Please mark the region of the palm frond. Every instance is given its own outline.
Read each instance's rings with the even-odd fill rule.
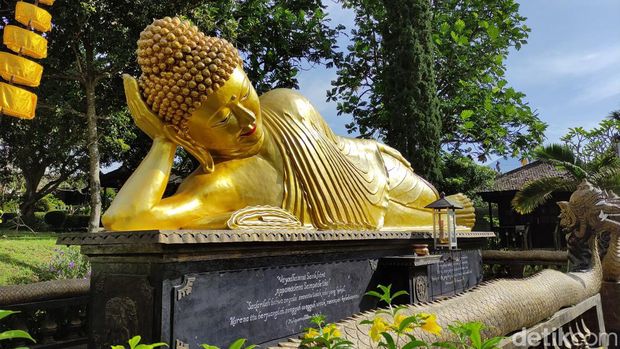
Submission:
[[[619,110],[615,110],[609,113],[608,118],[613,120],[620,121],[620,108]]]
[[[592,183],[602,189],[608,190],[612,190],[617,193],[620,192],[620,167],[614,166],[609,167],[605,167],[590,177]]]
[[[521,190],[517,192],[511,203],[514,210],[521,214],[527,214],[532,212],[539,206],[545,203],[551,196],[554,191],[573,191],[577,188],[578,181],[565,179],[558,177],[551,177],[549,178],[543,178],[527,183]]]
[[[538,160],[545,161],[555,161],[574,164],[580,165],[580,161],[569,147],[565,145],[556,143],[553,143],[548,145],[536,148],[534,151],[534,155]]]

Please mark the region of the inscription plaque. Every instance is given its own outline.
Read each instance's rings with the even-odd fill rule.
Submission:
[[[456,250],[442,253],[441,262],[430,266],[429,271],[431,300],[439,299],[453,295],[462,292],[479,284],[482,280],[482,262],[481,255],[479,250]]]
[[[302,265],[232,271],[190,274],[185,276],[185,281],[193,279],[191,293],[184,292],[183,297],[178,297],[179,287],[170,291],[173,298],[172,315],[172,339],[188,343],[190,347],[198,347],[202,343],[226,347],[238,338],[247,338],[249,343],[259,344],[290,336],[300,332],[309,326],[309,320],[312,315],[324,314],[329,322],[334,322],[361,311],[361,302],[364,294],[368,289],[373,273],[372,264],[367,260],[354,260],[333,263]]]

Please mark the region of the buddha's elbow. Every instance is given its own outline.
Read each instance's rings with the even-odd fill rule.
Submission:
[[[109,211],[107,211],[101,216],[101,221],[105,230],[110,231],[118,230],[117,228],[119,221],[119,217]]]
[[[134,217],[130,217],[126,215],[108,210],[102,216],[101,220],[105,230],[110,231],[121,231],[136,230]]]

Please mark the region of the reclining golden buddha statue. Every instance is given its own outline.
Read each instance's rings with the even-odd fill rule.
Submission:
[[[437,189],[414,173],[410,165],[396,150],[375,141],[340,137],[335,134],[308,100],[294,90],[275,89],[259,97],[244,72],[241,59],[236,48],[223,39],[206,36],[187,21],[169,17],[155,21],[142,32],[138,44],[138,62],[142,70],[139,80],[124,75],[127,102],[136,125],[154,141],[149,153],[121,189],[102,219],[106,230],[259,228],[272,227],[320,229],[405,230],[432,230],[432,210],[423,207],[439,198]],[[198,160],[201,166],[185,179],[174,195],[163,198],[177,147],[181,146]],[[457,214],[462,230],[474,224],[473,207],[469,199],[460,194],[452,197],[466,207]]]

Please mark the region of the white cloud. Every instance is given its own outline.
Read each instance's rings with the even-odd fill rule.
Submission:
[[[575,98],[574,102],[581,103],[595,103],[615,96],[617,100],[620,100],[620,73],[616,73],[615,76],[610,76],[606,78],[592,82]]]
[[[517,80],[531,84],[545,84],[554,79],[585,77],[604,72],[608,70],[616,70],[616,67],[620,66],[620,43],[608,47],[587,49],[580,51],[545,51],[517,61],[516,64],[510,66],[509,73],[513,80]]]

